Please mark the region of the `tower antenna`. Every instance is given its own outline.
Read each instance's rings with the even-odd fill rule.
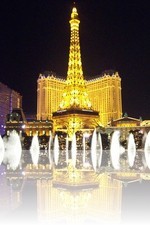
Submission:
[[[76,2],[74,0],[73,4],[73,7],[76,7]]]

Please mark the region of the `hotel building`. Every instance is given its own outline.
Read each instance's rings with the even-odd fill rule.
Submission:
[[[0,82],[0,133],[2,136],[5,132],[5,126],[6,118],[7,114],[11,113],[12,109],[15,108],[20,108],[22,104],[22,96],[17,92],[11,89],[7,86]]]
[[[88,94],[94,110],[95,110],[99,111],[101,123],[105,126],[112,120],[114,120],[122,117],[122,105],[121,86],[121,79],[117,71],[104,71],[101,75],[95,79],[94,79],[87,81],[87,84]]]
[[[90,100],[92,105],[93,109],[100,112],[100,119],[101,123],[105,126],[112,120],[118,119],[122,117],[122,107],[121,84],[121,79],[118,72],[112,71],[104,71],[102,75],[94,79],[88,80],[86,81],[87,91]],[[63,92],[65,85],[65,80],[58,78],[54,75],[50,73],[49,75],[41,74],[40,75],[37,82],[38,86],[37,91],[37,119],[40,120],[52,119],[52,113],[58,110],[62,97]]]
[[[60,102],[62,97],[63,91],[65,84],[65,80],[58,78],[55,77],[57,76],[53,73],[51,72],[47,72],[43,74],[38,75],[40,76],[39,77],[37,81],[37,120],[43,120],[52,119],[52,112],[57,111]]]

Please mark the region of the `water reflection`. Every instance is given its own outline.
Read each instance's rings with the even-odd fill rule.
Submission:
[[[110,158],[109,151],[104,151],[101,168],[96,173],[91,167],[87,168],[82,167],[79,162],[75,168],[71,161],[68,161],[68,166],[62,165],[60,160],[57,167],[52,167],[49,163],[49,159],[44,152],[40,155],[39,164],[35,165],[32,162],[31,157],[29,152],[24,152],[22,163],[18,169],[14,171],[5,165],[1,165],[0,170],[0,212],[1,220],[6,224],[13,224],[14,222],[20,224],[106,224],[122,224],[139,223],[141,222],[145,224],[148,223],[148,214],[150,206],[150,185],[149,181],[150,177],[150,169],[141,167],[142,153],[138,152],[136,156],[135,164],[133,168],[129,168],[127,161],[127,154],[124,153],[120,161],[122,170],[116,170],[110,165],[109,160]],[[80,159],[80,153],[78,152],[77,158]],[[61,154],[60,158],[64,158]],[[86,152],[86,157],[89,155]],[[82,161],[82,154],[81,156],[81,163]]]

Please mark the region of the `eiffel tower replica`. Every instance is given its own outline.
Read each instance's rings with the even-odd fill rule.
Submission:
[[[85,82],[83,75],[80,47],[79,32],[79,27],[80,21],[78,17],[78,13],[75,5],[72,10],[70,22],[71,33],[70,44],[69,59],[67,77],[66,83],[63,94],[61,104],[60,102],[59,110],[53,113],[54,131],[63,131],[67,132],[70,137],[77,131],[93,130],[97,126],[98,126],[100,121],[99,116],[99,112],[92,110],[92,106],[87,93]]]

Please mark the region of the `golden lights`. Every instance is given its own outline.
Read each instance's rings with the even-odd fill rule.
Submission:
[[[78,108],[82,109],[83,108],[87,109],[92,106],[88,98],[85,84],[83,76],[80,48],[79,37],[79,26],[80,20],[78,19],[78,15],[76,7],[73,7],[71,15],[70,25],[71,29],[70,46],[69,57],[68,68],[66,85],[65,90],[62,101],[60,104],[60,109]]]

